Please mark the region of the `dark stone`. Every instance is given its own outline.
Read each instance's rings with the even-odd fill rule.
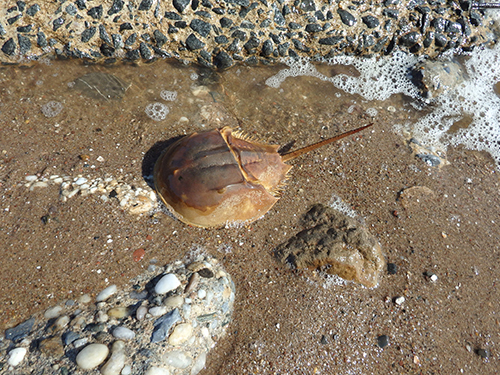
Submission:
[[[421,23],[420,30],[422,34],[425,34],[427,30],[430,25],[430,18],[428,13],[424,13],[421,18]]]
[[[444,35],[440,33],[436,33],[435,36],[435,43],[437,47],[445,47],[448,41],[447,37]]]
[[[356,23],[356,19],[355,18],[352,14],[347,11],[340,9],[338,9],[337,12],[339,15],[343,23],[348,26],[352,26]]]
[[[271,40],[269,39],[265,41],[264,41],[261,52],[263,56],[267,57],[271,55],[273,52],[273,44]]]
[[[477,27],[478,25],[479,27],[482,23],[482,18],[480,14],[478,12],[472,11],[470,14],[469,18],[472,25]]]
[[[387,335],[382,335],[377,338],[377,345],[381,348],[382,348],[386,347],[389,343],[389,339]]]
[[[417,6],[416,9],[419,13],[423,14],[427,14],[430,13],[431,9],[427,6]]]
[[[7,9],[7,12],[8,14],[13,12],[17,11],[17,7],[15,6],[12,7]]]
[[[224,17],[220,19],[220,24],[222,28],[228,28],[232,26],[233,22],[231,19]]]
[[[229,54],[228,54],[224,51],[220,51],[213,59],[213,64],[218,68],[216,69],[222,70],[226,69],[230,67],[234,64],[233,60]],[[201,271],[203,271],[203,269],[199,271],[199,272],[201,276]]]
[[[34,4],[27,9],[26,14],[30,16],[34,16],[40,9],[40,6],[38,4]]]
[[[214,6],[209,2],[211,1],[206,0],[202,0],[202,6],[203,6],[210,9]]]
[[[385,0],[384,2],[384,6],[387,7],[393,5],[397,5],[399,4],[399,0]]]
[[[344,38],[341,36],[333,36],[335,37],[330,37],[319,39],[318,43],[324,45],[334,45],[339,43]]]
[[[147,33],[145,33],[140,36],[144,41],[145,41],[149,43],[150,41],[151,43],[151,36]]]
[[[176,9],[179,13],[183,13],[183,12],[189,4],[190,2],[190,0],[173,0],[173,4]]]
[[[278,7],[275,6],[274,9],[274,17],[273,19],[276,24],[280,26],[285,26],[286,22],[284,15],[281,12],[278,8]]]
[[[169,332],[173,325],[182,319],[177,308],[159,318],[153,323],[154,327],[153,332],[151,338],[151,343],[154,343],[162,341],[166,338]]]
[[[221,15],[225,14],[225,10],[222,8],[220,8],[216,7],[218,8],[213,8],[212,11],[217,14]]]
[[[250,3],[249,4],[249,0],[225,0],[226,3],[239,5],[244,7],[248,7]]]
[[[30,333],[35,322],[35,318],[33,317],[23,322],[12,328],[7,329],[5,332],[5,339],[13,341],[19,341],[25,337]],[[3,52],[3,48],[2,46],[2,50]],[[11,40],[13,39],[8,39]]]
[[[172,25],[169,25],[168,32],[167,30],[168,34],[171,34],[176,33],[180,30]]]
[[[288,50],[290,46],[290,44],[289,42],[285,42],[285,43],[278,45],[278,51],[279,55],[283,57],[287,55]]]
[[[178,14],[174,12],[165,12],[165,17],[172,20],[182,20],[182,17]]]
[[[29,38],[20,34],[17,35],[20,49],[20,54],[23,55],[27,53],[31,48],[31,42]]]
[[[297,50],[304,52],[308,52],[311,50],[308,47],[303,44],[300,40],[296,39],[292,39],[294,46]]]
[[[237,30],[233,32],[231,36],[233,38],[240,39],[238,40],[245,41],[247,38],[247,34],[244,32],[240,30]]]
[[[298,23],[292,22],[289,23],[289,27],[292,31],[293,30],[301,29],[302,27],[302,25]]]
[[[255,25],[249,21],[245,20],[243,20],[240,25],[241,28],[250,29],[252,29],[252,31],[255,27]]]
[[[45,34],[42,32],[38,32],[37,35],[37,45],[42,48],[47,46],[47,40]]]
[[[139,6],[138,10],[140,11],[149,10],[151,7],[153,3],[153,0],[142,0]]]
[[[120,25],[119,31],[122,32],[125,30],[132,30],[133,28],[133,27],[130,22],[129,24],[128,22],[126,23],[124,23]]]
[[[396,274],[398,269],[397,265],[394,263],[388,263],[387,266],[387,270],[388,274]]]
[[[55,19],[52,24],[53,24],[53,31],[57,31],[64,23],[65,21],[62,17],[58,17],[60,18]]]
[[[423,42],[423,46],[426,48],[428,48],[432,43],[435,37],[435,33],[431,31],[427,33],[425,38]]]
[[[106,57],[112,57],[115,51],[115,49],[111,46],[108,44],[104,43],[103,42],[99,48],[100,52]],[[101,24],[100,26],[102,26]]]
[[[141,42],[139,46],[139,50],[140,54],[143,59],[147,60],[151,59],[153,55],[145,42]]]
[[[185,43],[186,43],[187,48],[191,51],[197,50],[203,48],[205,45],[205,43],[201,42],[194,34],[190,34],[187,38]]]
[[[439,17],[434,19],[431,22],[431,26],[435,28],[435,31],[439,32],[443,32],[445,30],[447,22],[447,20],[443,18]]]
[[[322,26],[316,23],[312,24],[307,24],[305,30],[306,31],[310,33],[315,33],[319,32],[323,30]]]
[[[199,0],[191,0],[191,9],[195,11],[196,11],[199,5]]]
[[[74,2],[76,6],[77,6],[79,10],[83,10],[87,8],[86,7],[85,0],[75,0],[75,2]]]
[[[206,11],[198,11],[194,13],[196,14],[195,15],[206,18],[210,19],[213,17]]]
[[[87,42],[95,35],[96,31],[96,27],[92,27],[83,31],[81,35],[81,41],[85,43]]]
[[[322,335],[320,342],[322,345],[326,345],[328,344],[328,340],[326,335]]]
[[[66,13],[70,15],[70,16],[74,16],[76,15],[78,11],[76,6],[73,4],[69,4],[65,9]]]
[[[102,40],[109,45],[113,44],[112,43],[112,41],[103,24],[99,25],[99,35],[101,40]]]
[[[135,50],[131,50],[126,52],[126,59],[132,61],[139,60],[140,58],[140,53],[136,48]]]
[[[461,33],[462,31],[462,25],[459,23],[450,21],[450,23],[449,21],[445,30],[448,33]]]
[[[267,28],[271,25],[271,21],[268,19],[264,19],[266,20],[263,20],[259,26],[263,29]]]
[[[389,37],[385,36],[376,43],[372,49],[373,52],[377,52],[377,53],[381,51],[387,42]]]
[[[382,13],[385,16],[390,18],[397,19],[399,15],[399,11],[395,9],[384,9]]]
[[[210,33],[211,29],[211,25],[208,23],[198,19],[193,19],[190,24],[191,29],[195,31],[203,37],[207,37]]]
[[[470,36],[472,32],[469,24],[465,18],[461,18],[458,22],[459,22],[462,28],[462,34],[468,37],[469,36]]]
[[[112,34],[112,38],[114,47],[116,49],[120,49],[124,47],[123,39],[121,35],[122,34]]]
[[[34,25],[27,25],[25,26],[20,26],[16,28],[17,32],[23,33],[30,32],[32,30],[32,26]]]
[[[125,44],[127,46],[131,46],[135,43],[137,38],[137,34],[135,33],[133,33],[126,39]]]
[[[166,43],[167,43],[168,39],[162,32],[157,29],[153,33],[154,38],[156,42],[156,46],[160,48]]]
[[[285,4],[283,7],[281,12],[283,16],[285,16],[291,13],[290,7],[289,6]]]
[[[174,24],[174,25],[176,28],[180,28],[183,29],[187,27],[187,23],[184,21],[176,21]]]
[[[87,13],[90,16],[95,19],[99,19],[102,17],[103,11],[103,7],[104,6],[100,5],[90,9]]]
[[[255,37],[251,37],[248,41],[249,42],[245,43],[243,47],[246,49],[249,54],[255,54],[256,50],[256,48],[260,45],[260,41],[259,39]]]
[[[7,22],[10,26],[11,25],[20,19],[22,16],[23,15],[19,14],[15,16],[8,19],[7,18]]]
[[[106,14],[111,15],[118,13],[122,10],[124,5],[124,1],[122,0],[114,0],[112,5]]]
[[[378,19],[375,17],[371,15],[367,15],[367,16],[362,17],[362,20],[368,28],[374,28],[378,27],[380,23]]]
[[[234,39],[231,44],[227,47],[227,51],[232,52],[239,52],[240,50],[239,44],[239,40],[238,39]],[[236,58],[233,54],[233,58],[236,59]]]
[[[428,166],[435,167],[439,166],[441,163],[441,159],[438,157],[434,155],[430,154],[416,154],[416,158],[417,157],[427,164]]]
[[[26,5],[27,4],[23,1],[20,0],[16,2],[17,6],[19,11],[22,12],[25,10]]]
[[[486,359],[488,358],[490,354],[488,350],[480,348],[478,349],[476,349],[475,352],[477,355],[484,359]]]
[[[315,13],[315,17],[319,20],[321,21],[325,21],[326,19],[322,12],[320,11],[316,11]]]
[[[387,46],[386,50],[384,52],[385,55],[387,55],[391,54],[394,50],[396,46],[396,36],[392,36],[394,37],[392,38]]]
[[[424,0],[410,0],[407,5],[407,8],[411,10],[415,9],[418,6],[424,5],[427,2]],[[428,3],[432,5],[431,2],[432,0]]]
[[[417,32],[411,32],[401,36],[401,38],[399,40],[400,45],[407,46],[405,47],[410,47],[414,45],[418,42],[419,39],[421,34]]]
[[[274,42],[274,43],[279,44],[281,43],[282,39],[280,35],[272,34],[274,33],[269,33],[269,35]]]
[[[224,35],[219,35],[221,36],[216,36],[214,39],[217,44],[225,44],[229,43],[229,39]]]
[[[301,4],[300,2],[300,7],[303,11],[308,12],[312,11],[316,11],[316,8],[314,0],[302,0]]]

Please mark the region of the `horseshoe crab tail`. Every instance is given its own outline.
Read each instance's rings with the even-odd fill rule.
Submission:
[[[338,140],[349,136],[365,129],[373,125],[372,123],[356,129],[355,129],[333,137],[305,147],[299,149],[282,155],[282,161],[284,162],[288,161],[318,148],[323,146],[334,142]]]

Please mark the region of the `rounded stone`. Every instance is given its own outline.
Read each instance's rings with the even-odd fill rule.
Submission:
[[[7,362],[9,365],[14,367],[20,364],[24,358],[27,352],[27,348],[15,348],[8,353],[9,357]]]
[[[380,348],[383,348],[387,346],[389,342],[389,339],[387,335],[382,335],[377,338],[377,343]]]
[[[103,344],[98,344],[94,343],[87,346],[79,352],[76,358],[76,363],[80,369],[89,370],[94,368],[100,365],[106,358],[108,356],[109,350],[107,346]]]
[[[160,294],[165,294],[171,291],[176,289],[179,285],[180,287],[180,282],[176,275],[172,274],[167,274],[162,277],[155,286],[155,293]]]
[[[119,326],[114,329],[112,333],[115,338],[123,340],[132,340],[135,336],[135,332],[128,328],[127,327]]]
[[[363,17],[362,16],[362,20],[368,28],[376,28],[380,24],[379,20],[375,17],[371,15],[368,15]]]
[[[99,293],[96,297],[96,302],[100,302],[105,301],[110,297],[117,292],[117,286],[115,285],[110,285]]]
[[[176,346],[181,344],[188,340],[191,336],[193,331],[193,328],[191,324],[187,323],[184,323],[177,325],[172,333],[169,337],[168,341],[170,345]]]

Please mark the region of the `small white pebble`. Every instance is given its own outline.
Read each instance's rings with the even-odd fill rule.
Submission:
[[[169,292],[170,291],[175,290],[179,285],[180,287],[180,282],[176,275],[172,274],[167,274],[162,277],[155,286],[155,292],[158,294],[165,294]]]
[[[430,280],[434,282],[436,282],[438,280],[438,276],[434,274],[433,273],[430,277]]]
[[[206,291],[204,289],[200,289],[197,294],[198,294],[198,298],[201,299],[205,298],[206,296]]]
[[[405,299],[403,296],[399,296],[401,297],[397,297],[394,301],[397,305],[402,305],[404,303]]]
[[[130,375],[132,373],[132,369],[130,365],[126,365],[126,367],[125,365],[121,372],[121,375]]]
[[[82,185],[88,181],[86,178],[82,177],[78,178],[75,182],[76,185]]]
[[[26,355],[27,349],[25,348],[19,347],[21,348],[16,348],[10,351],[8,355],[9,355],[9,357],[7,363],[11,366],[15,367],[15,366],[19,365]]]
[[[152,366],[154,367],[150,367],[146,372],[145,375],[170,375],[169,369],[157,367]]]
[[[96,302],[100,302],[105,301],[110,297],[117,292],[117,286],[113,284],[109,286],[100,292],[96,297]]]
[[[120,326],[118,327],[117,327],[113,330],[112,335],[116,338],[122,340],[132,340],[135,336],[135,332],[128,328],[126,327]]]
[[[92,369],[98,366],[105,360],[108,355],[109,351],[107,345],[94,343],[90,344],[80,351],[76,357],[76,362],[79,368],[86,370]]]
[[[37,176],[33,175],[29,175],[25,177],[25,180],[29,182],[32,182],[37,180],[38,179]]]
[[[62,307],[58,305],[48,309],[45,311],[44,316],[47,319],[52,319],[58,317],[63,309]]]

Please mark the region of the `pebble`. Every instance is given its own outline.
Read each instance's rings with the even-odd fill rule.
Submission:
[[[403,296],[398,296],[400,297],[396,297],[394,300],[394,302],[398,305],[402,305],[404,303],[405,299]]]
[[[475,351],[477,355],[484,359],[487,359],[489,356],[489,351],[485,349],[481,348],[480,348]]]
[[[12,350],[8,353],[9,357],[7,363],[11,366],[15,367],[19,365],[23,360],[27,352],[26,348],[19,347]]]
[[[163,359],[165,363],[169,365],[174,367],[183,369],[186,368],[191,365],[193,360],[192,359],[188,354],[183,351],[179,350],[172,350],[174,351],[167,352],[164,357]]]
[[[382,335],[377,338],[377,345],[381,348],[382,348],[386,347],[389,343],[389,337],[386,335]]]
[[[168,307],[173,308],[181,306],[184,302],[184,298],[181,296],[177,295],[175,296],[171,296],[165,299],[164,304],[164,305]]]
[[[145,375],[170,375],[170,373],[168,369],[158,367],[152,366],[154,367],[150,367],[146,372]]]
[[[10,340],[16,342],[20,340],[29,334],[32,329],[35,322],[35,318],[33,317],[20,324],[15,327],[7,329],[5,332],[5,339]]]
[[[109,286],[100,292],[96,297],[96,302],[99,302],[106,301],[106,300],[117,292],[117,286],[113,284]]]
[[[170,345],[176,346],[180,345],[186,341],[191,337],[193,330],[193,328],[191,324],[187,323],[181,323],[183,324],[178,324],[174,329],[174,330],[170,336],[168,341]]]
[[[44,316],[47,319],[52,319],[58,317],[63,309],[63,307],[61,306],[55,306],[51,308],[50,308],[45,311]]]
[[[180,282],[176,275],[172,274],[167,274],[162,277],[155,286],[155,292],[158,294],[165,294],[171,291],[176,289],[179,285],[180,287]]]
[[[116,339],[125,340],[132,340],[135,336],[135,332],[128,328],[127,327],[119,326],[114,329],[112,333],[113,335]]]
[[[112,349],[112,353],[109,359],[102,367],[100,371],[102,375],[120,375],[121,372],[125,365],[126,360],[126,356],[124,350],[125,345],[124,345],[123,341],[117,341],[113,343]]]
[[[155,328],[152,333],[151,342],[153,343],[157,342],[162,341],[166,338],[169,331],[172,326],[176,323],[182,319],[177,308],[167,314],[157,319],[154,323]]]
[[[131,310],[127,307],[122,307],[124,306],[120,307],[113,308],[107,311],[107,315],[112,318],[121,319],[122,319],[130,315]]]
[[[141,306],[137,309],[136,314],[136,319],[140,321],[144,319],[148,310],[146,306]]]
[[[387,266],[387,270],[388,274],[396,274],[398,270],[398,268],[396,264],[394,263],[388,263]]]
[[[79,368],[85,370],[90,370],[98,366],[105,360],[108,355],[109,351],[107,345],[94,343],[90,344],[80,351],[76,357],[76,362]]]

